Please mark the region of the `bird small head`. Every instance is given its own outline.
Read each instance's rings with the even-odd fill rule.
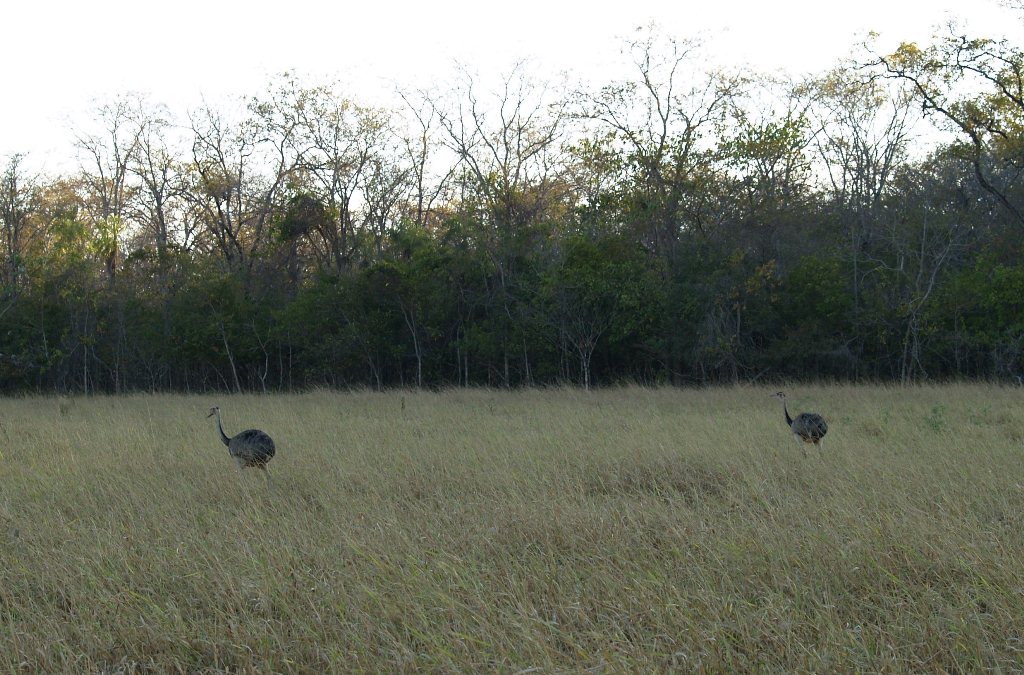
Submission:
[[[219,406],[213,406],[215,407],[211,407],[207,416],[208,418],[211,417],[219,412]]]
[[[770,396],[772,397],[784,400],[786,397],[784,393],[785,392],[779,391],[775,393]]]

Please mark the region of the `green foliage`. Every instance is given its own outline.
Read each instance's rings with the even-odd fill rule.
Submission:
[[[313,196],[305,193],[300,193],[290,198],[282,218],[277,225],[277,238],[282,241],[291,241],[306,235],[315,228],[323,226],[330,217],[327,209],[320,200]]]
[[[541,295],[548,307],[547,313],[561,336],[570,342],[589,367],[592,356],[600,348],[602,352],[615,354],[619,358],[636,358],[636,351],[657,323],[657,317],[663,303],[655,277],[641,249],[627,237],[620,235],[606,235],[596,240],[578,234],[562,242],[561,263],[544,278]],[[585,373],[585,380],[589,385],[590,375]]]
[[[924,417],[924,423],[934,432],[938,433],[942,431],[946,428],[947,424],[945,416],[945,407],[941,405],[936,405],[932,407],[930,414],[929,414]]]
[[[315,386],[526,386],[568,382],[611,384],[619,381],[698,383],[827,378],[1018,378],[1024,371],[1024,185],[1020,159],[1024,141],[1021,50],[1009,43],[952,35],[929,44],[908,44],[862,68],[837,69],[806,87],[706,73],[684,86],[693,46],[644,38],[629,45],[638,73],[570,103],[531,89],[518,70],[494,116],[464,101],[411,101],[420,129],[401,129],[399,114],[361,106],[326,87],[305,88],[288,74],[250,104],[236,126],[210,108],[195,117],[192,151],[178,154],[160,133],[169,122],[162,112],[115,119],[114,142],[135,138],[136,146],[106,153],[104,135],[89,140],[100,164],[127,156],[128,163],[55,180],[25,176],[18,157],[7,163],[0,200],[0,384],[3,391],[265,390]],[[943,121],[957,137],[916,159],[908,141],[915,109]],[[481,94],[468,75],[456,97]],[[436,150],[438,142],[456,151],[448,168]],[[652,53],[658,45],[671,47],[671,56]]]
[[[780,291],[776,298],[780,317],[792,330],[814,340],[829,335],[841,335],[848,332],[853,303],[849,287],[849,272],[838,259],[821,256],[807,256],[800,259],[786,274]]]

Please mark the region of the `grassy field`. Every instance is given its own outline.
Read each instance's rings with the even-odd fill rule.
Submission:
[[[379,671],[911,671],[1016,670],[1024,663],[1024,415],[1021,389],[973,385],[914,388],[800,386],[789,391],[791,409],[820,411],[831,423],[824,449],[805,458],[783,422],[781,404],[763,388],[569,390],[327,393],[280,396],[141,396],[79,399],[7,398],[0,407],[0,671]],[[272,434],[278,447],[269,485],[260,472],[235,468],[205,412],[220,403],[228,434],[256,425]]]

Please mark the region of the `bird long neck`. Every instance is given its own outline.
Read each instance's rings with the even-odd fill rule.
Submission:
[[[222,427],[221,419],[219,411],[216,411],[216,417],[217,427],[223,443],[227,446],[229,445],[230,439],[225,433]]]
[[[786,419],[787,425],[792,426],[793,420],[788,412],[788,408],[785,399],[783,399],[785,419]],[[218,423],[219,421],[219,415],[218,417]]]

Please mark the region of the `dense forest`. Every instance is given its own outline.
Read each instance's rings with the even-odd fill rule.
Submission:
[[[399,91],[400,106],[362,106],[337,84],[311,85],[285,73],[233,111],[209,106],[180,115],[137,93],[96,105],[95,118],[76,132],[78,170],[55,176],[32,172],[24,154],[4,158],[0,186],[0,388],[7,392],[262,391],[317,386],[519,386],[572,383],[587,387],[626,381],[685,384],[800,379],[899,381],[960,378],[1018,379],[1024,342],[1024,50],[1009,43],[945,32],[926,45],[906,44],[890,55],[865,46],[850,61],[801,79],[710,69],[696,41],[672,40],[648,28],[622,47],[631,76],[593,88],[545,81],[524,63],[495,80],[458,68],[443,87]]]

